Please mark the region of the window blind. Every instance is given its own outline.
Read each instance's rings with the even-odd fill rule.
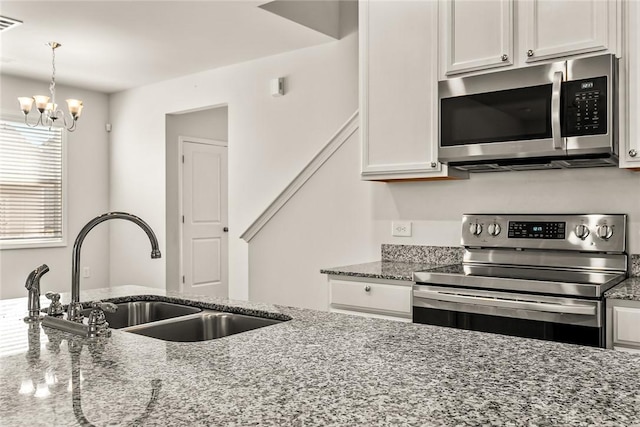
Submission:
[[[63,231],[63,201],[62,180],[63,176],[62,153],[62,128],[55,128],[50,129],[41,127],[31,128],[22,123],[0,120],[0,242],[14,242],[19,243],[40,240],[61,240]]]

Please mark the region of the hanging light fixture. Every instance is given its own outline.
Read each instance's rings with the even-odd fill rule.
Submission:
[[[52,76],[50,86],[50,96],[38,95],[31,97],[19,97],[18,100],[25,119],[25,124],[30,127],[36,127],[40,125],[51,127],[55,124],[57,120],[61,120],[66,130],[73,132],[76,128],[76,123],[81,114],[83,106],[83,101],[76,99],[68,99],[66,100],[70,116],[69,122],[65,113],[59,108],[55,101],[55,88],[56,84],[55,79],[56,72],[55,61],[55,50],[62,45],[56,42],[51,42],[46,44],[52,48]],[[37,121],[34,125],[29,124],[28,117],[34,103],[40,115]]]

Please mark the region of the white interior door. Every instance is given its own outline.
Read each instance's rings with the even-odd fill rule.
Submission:
[[[183,138],[182,143],[182,252],[182,291],[187,293],[227,297],[228,293],[228,260],[227,203],[228,186],[227,181],[227,143],[222,141]]]

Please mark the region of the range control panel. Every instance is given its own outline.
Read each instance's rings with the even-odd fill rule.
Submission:
[[[520,221],[508,221],[508,238],[526,238],[549,239],[564,239],[566,236],[566,222],[542,222]]]
[[[607,134],[607,77],[598,77],[593,79],[575,80],[569,81],[562,83],[563,114],[562,135],[564,137]]]
[[[626,215],[622,214],[550,214],[540,215],[518,214],[465,214],[463,218],[462,231],[462,245],[469,247],[495,247],[533,249],[549,249],[612,252],[626,252]]]

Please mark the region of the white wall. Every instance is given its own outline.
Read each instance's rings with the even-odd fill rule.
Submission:
[[[167,114],[166,119],[166,249],[165,253],[166,263],[166,287],[170,290],[179,290],[180,286],[179,264],[180,230],[179,209],[180,205],[179,194],[179,137],[184,136],[213,139],[223,141],[228,141],[228,107],[222,107],[181,114]]]
[[[376,188],[372,213],[375,224],[376,240],[382,243],[435,245],[459,245],[462,213],[627,213],[629,222],[628,249],[629,253],[640,253],[640,173],[611,167],[568,170],[482,173],[472,174],[470,180],[452,181],[393,183]],[[413,236],[408,238],[390,236],[390,222],[395,219],[413,220]]]
[[[108,135],[104,128],[108,120],[108,95],[97,92],[57,85],[56,97],[59,104],[65,104],[63,100],[67,98],[78,98],[83,100],[85,106],[76,131],[67,135],[67,210],[68,226],[66,247],[34,249],[0,250],[0,299],[26,296],[24,285],[28,273],[40,264],[45,263],[50,267],[50,272],[42,278],[42,293],[51,290],[69,292],[71,287],[72,246],[76,236],[85,223],[95,216],[108,211],[109,175]],[[81,290],[107,286],[109,282],[109,255],[108,244],[109,224],[101,224],[88,235],[83,246],[81,266],[90,266],[91,278],[81,278]],[[21,112],[16,97],[48,93],[49,82],[34,81],[12,76],[0,75],[1,112],[20,118]]]
[[[318,272],[323,268],[380,260],[380,246],[375,240],[373,210],[374,189],[381,184],[360,180],[359,160],[360,156],[359,132],[355,132],[344,144],[309,180],[250,242],[249,247],[250,286],[249,291],[250,300],[324,310],[328,305],[327,277]]]
[[[113,126],[111,142],[111,208],[133,212],[145,219],[156,231],[165,254],[167,242],[165,214],[167,202],[165,191],[166,184],[165,114],[219,105],[229,105],[229,203],[230,297],[246,299],[248,292],[248,276],[247,245],[238,238],[329,138],[357,108],[357,33],[353,32],[339,41],[192,75],[119,93],[112,96],[110,113]],[[132,283],[162,288],[166,286],[165,260],[148,260],[148,243],[143,236],[125,229],[126,224],[115,224],[111,224],[111,284]],[[286,96],[273,98],[269,93],[269,81],[276,77],[286,77]],[[347,4],[352,20],[356,16],[354,4]],[[344,24],[351,21],[342,15]]]

